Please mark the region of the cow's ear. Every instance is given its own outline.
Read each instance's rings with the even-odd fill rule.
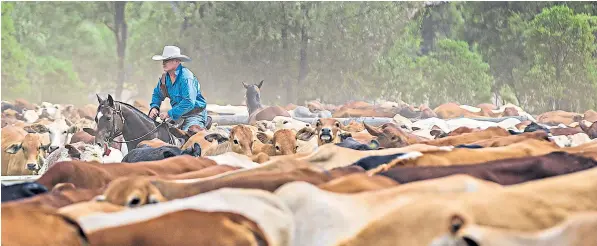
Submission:
[[[217,144],[221,144],[229,140],[230,139],[226,137],[221,134],[217,133],[213,133],[206,135],[204,138],[206,141],[211,142],[214,140],[215,140],[219,143]]]
[[[83,128],[83,131],[93,136],[95,136],[96,132],[94,129],[90,128]]]
[[[78,127],[74,125],[72,126],[68,129],[67,133],[73,134],[79,131],[79,127]]]
[[[51,144],[52,143],[47,143],[49,144],[43,145],[42,144],[40,148],[45,151],[48,151]]]
[[[249,85],[247,85],[244,81],[242,82],[241,82],[245,89],[248,89]]]
[[[261,80],[259,84],[257,86],[260,90],[263,84],[264,80]]]
[[[272,138],[269,137],[266,133],[262,132],[258,132],[256,135],[257,139],[261,142],[265,144],[273,144]]]
[[[67,150],[68,148],[68,155],[72,157],[80,159],[81,152],[75,147],[74,146],[70,144],[66,144],[65,147]]]
[[[20,143],[18,144],[13,144],[8,147],[6,151],[7,153],[11,154],[15,154],[21,149],[21,145]]]
[[[364,122],[364,126],[368,133],[374,136],[378,136],[382,134],[382,131],[375,127],[369,125],[365,123]]]
[[[297,140],[308,141],[313,138],[316,134],[316,131],[313,129],[309,127],[305,127],[297,132],[296,134],[296,138]]]
[[[49,132],[49,129],[45,126],[41,124],[36,124],[29,126],[25,126],[23,129],[29,133],[44,133]]]

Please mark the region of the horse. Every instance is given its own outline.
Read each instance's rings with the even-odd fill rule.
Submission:
[[[95,143],[103,147],[107,146],[109,143],[114,142],[115,137],[122,135],[124,140],[122,142],[126,143],[129,151],[136,148],[141,141],[157,138],[163,141],[176,146],[181,146],[190,136],[185,132],[177,128],[166,122],[159,123],[135,107],[123,102],[115,101],[110,94],[105,101],[96,94],[99,104],[95,119],[97,126],[95,133]]]
[[[255,84],[249,85],[242,81],[242,83],[246,90],[246,103],[249,115],[248,123],[251,125],[255,125],[257,121],[263,120],[272,121],[274,117],[279,116],[291,117],[291,115],[283,108],[279,106],[273,106],[265,107],[261,104],[260,95],[260,89],[262,86],[264,81],[262,80],[259,84]]]

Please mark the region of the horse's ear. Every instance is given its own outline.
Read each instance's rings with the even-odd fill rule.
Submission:
[[[244,84],[243,85],[245,89],[248,89],[249,85],[247,85],[244,81],[240,83]]]
[[[258,87],[260,90],[263,84],[264,80],[260,81],[260,83],[258,85]]]
[[[97,93],[96,96],[98,100],[99,104],[100,104],[105,100],[101,99],[101,98]]]
[[[114,101],[111,95],[108,95],[107,102],[108,100],[108,104],[110,107],[114,107]]]

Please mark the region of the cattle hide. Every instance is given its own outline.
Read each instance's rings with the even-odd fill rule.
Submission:
[[[196,157],[201,156],[201,148],[199,144],[195,143],[193,147],[182,150],[177,147],[173,146],[162,146],[157,148],[147,147],[137,148],[130,151],[122,160],[122,162],[132,163],[136,162],[149,161],[155,161],[181,155],[190,155]]]

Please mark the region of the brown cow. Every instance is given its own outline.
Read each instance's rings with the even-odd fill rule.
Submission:
[[[498,160],[471,165],[471,164],[447,166],[437,167],[438,166],[418,167],[396,167],[380,174],[390,178],[402,184],[419,181],[439,178],[457,174],[463,174],[504,185],[510,185],[555,176],[576,172],[597,167],[597,161],[592,159],[562,152],[553,152],[546,155],[505,159]]]
[[[446,103],[437,107],[433,110],[439,118],[444,119],[450,119],[463,117],[474,118],[484,117],[488,116],[483,110],[479,110],[479,112],[474,112],[467,109],[463,108],[459,105],[455,103]]]
[[[212,156],[222,154],[228,152],[233,152],[246,155],[248,156],[252,156],[252,152],[254,140],[254,132],[249,126],[243,125],[235,125],[231,130],[229,140],[217,133],[208,134],[204,138],[209,142],[216,143],[220,144],[212,144],[211,146],[204,150],[205,155],[202,152],[202,156]],[[213,142],[213,140],[217,140],[217,142]]]
[[[205,179],[185,180],[184,182],[173,180],[167,180],[154,177],[124,177],[111,182],[100,199],[119,205],[136,206],[147,204],[151,202],[162,201],[187,197],[224,187],[239,188],[249,188],[267,190],[272,192],[283,184],[294,181],[303,181],[315,184],[321,184],[336,178],[356,172],[361,172],[364,170],[359,167],[349,167],[333,169],[325,173],[323,169],[314,167],[312,164],[287,157],[277,165],[266,165],[258,168],[235,171]]]
[[[466,242],[470,244],[488,246],[499,246],[503,245],[516,246],[525,246],[529,245],[540,246],[594,246],[597,241],[597,234],[593,232],[597,225],[597,213],[593,212],[582,212],[573,214],[567,217],[565,221],[555,226],[544,230],[531,232],[525,231],[504,229],[499,227],[492,227],[476,225],[475,222],[465,221],[457,217],[453,221],[461,220],[456,226],[450,229],[450,236],[440,238],[442,245],[456,245],[461,242]]]
[[[17,111],[30,110],[36,110],[38,107],[35,105],[22,98],[19,98],[15,100],[14,106],[16,107]]]
[[[588,121],[591,122],[596,122],[597,120],[597,112],[593,110],[588,110],[584,113],[583,118],[583,119]]]
[[[461,148],[456,148],[451,151],[446,151],[425,153],[424,155],[415,159],[410,159],[393,161],[386,165],[380,165],[378,170],[386,171],[389,167],[398,166],[443,166],[478,163],[501,159],[543,155],[560,149],[555,143],[533,139],[527,139],[527,140],[506,146],[490,148],[473,149]],[[377,173],[377,170],[370,170],[369,173]]]
[[[280,116],[291,117],[291,115],[283,108],[279,106],[273,106],[265,107],[261,104],[260,95],[260,89],[263,84],[263,80],[258,84],[248,85],[243,82],[242,83],[246,90],[246,102],[249,114],[249,118],[248,123],[251,125],[255,125],[256,122],[260,120],[265,120],[272,121],[275,116]]]
[[[341,141],[340,136],[341,130],[343,126],[338,120],[331,118],[326,118],[322,119],[318,119],[316,123],[316,127],[314,130],[310,128],[306,127],[300,130],[297,134],[297,138],[304,141],[309,141],[312,137],[316,136],[317,138],[318,146],[328,143],[338,143]]]
[[[187,155],[183,155],[156,161],[139,162],[134,164],[124,163],[118,163],[102,164],[94,162],[68,161],[57,163],[53,166],[36,181],[49,188],[51,188],[60,183],[73,183],[77,188],[96,189],[102,188],[112,180],[118,177],[127,176],[150,176],[179,174],[202,169],[206,167],[216,165],[215,161],[204,158],[197,158]]]
[[[2,156],[1,171],[2,175],[31,175],[38,171],[44,163],[45,151],[49,149],[49,144],[45,145],[44,146],[42,137],[40,134],[32,133],[28,133],[24,130],[20,128],[12,126],[7,126],[1,130],[2,148]],[[32,128],[27,128],[34,132]]]
[[[245,188],[262,189],[272,192],[282,185],[289,182],[296,181],[303,181],[315,184],[320,184],[332,180],[332,177],[317,170],[306,168],[298,168],[289,172],[271,171],[260,171],[248,172],[241,176],[237,175],[224,176],[197,182],[183,183],[179,183],[150,177],[146,178],[121,178],[113,181],[104,192],[105,200],[118,205],[129,206],[137,206],[146,204],[157,201],[161,202],[174,199],[187,197],[224,187],[235,188]]]
[[[534,132],[528,132],[517,135],[495,137],[470,143],[472,145],[478,145],[484,147],[495,147],[508,146],[508,145],[524,141],[530,139],[535,139],[539,140],[550,141],[548,137],[548,133],[544,131],[536,131]]]
[[[340,177],[318,186],[318,187],[322,189],[338,193],[357,193],[361,192],[379,190],[399,185],[396,181],[386,177],[377,175],[371,176],[364,173],[356,173]]]
[[[284,155],[288,155],[295,154],[299,146],[298,145],[296,137],[296,132],[292,129],[281,129],[276,131],[271,139],[267,138],[263,132],[259,132],[257,136],[260,140],[254,140],[257,141],[253,146],[253,154],[264,153],[270,156]]]
[[[399,127],[392,123],[387,123],[378,128],[378,127],[369,126],[368,124],[364,123],[365,129],[373,136],[377,137],[377,141],[380,143],[380,147],[387,148],[397,148],[402,147],[420,142],[425,139],[410,133],[405,132]]]
[[[537,122],[540,123],[550,125],[558,125],[560,124],[569,125],[574,122],[578,120],[581,115],[577,113],[563,111],[561,110],[557,110],[555,111],[545,112],[537,117]]]
[[[508,131],[500,127],[488,127],[487,129],[479,131],[474,131],[470,133],[465,133],[460,135],[452,136],[431,140],[423,141],[419,143],[430,145],[441,146],[455,146],[465,144],[469,144],[478,141],[495,137],[502,137],[512,135]]]
[[[147,146],[153,148],[158,148],[164,146],[174,146],[158,138],[153,138],[155,139],[148,140],[144,140],[140,142],[137,146],[137,148],[143,146]],[[186,149],[184,147],[180,149]]]

